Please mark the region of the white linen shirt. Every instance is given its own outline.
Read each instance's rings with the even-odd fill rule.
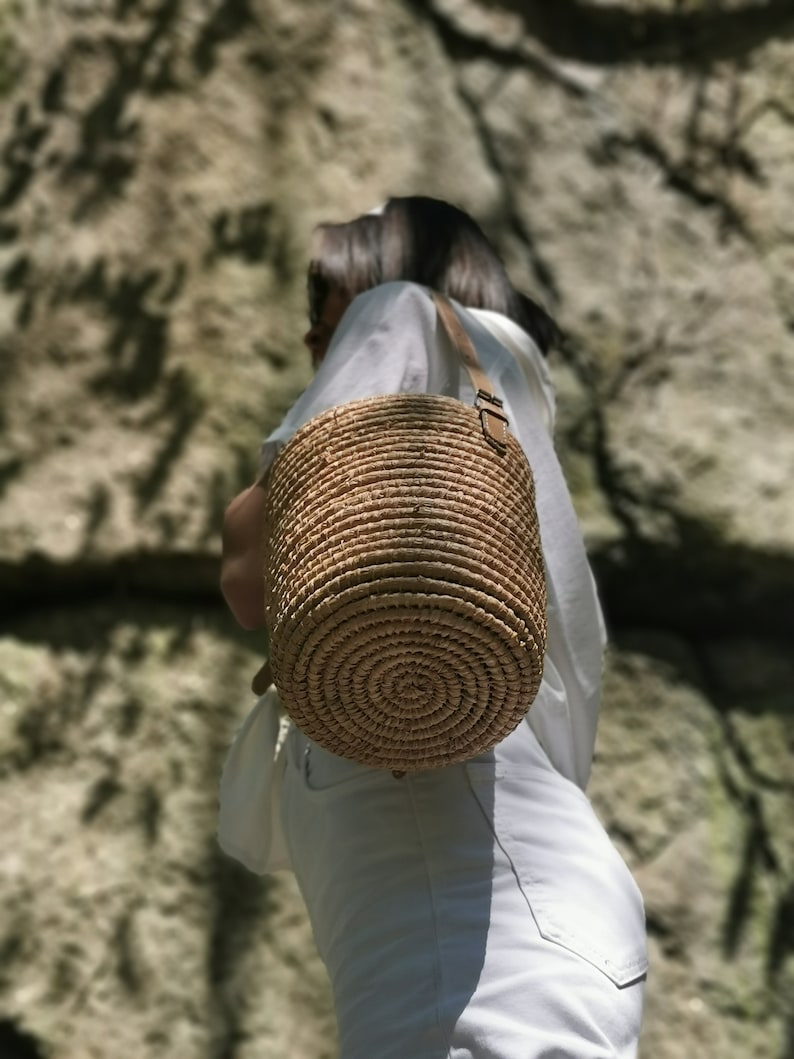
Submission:
[[[582,789],[586,786],[592,762],[599,705],[605,630],[597,595],[570,497],[552,442],[555,406],[554,393],[546,363],[530,336],[504,315],[484,310],[465,310],[455,303],[456,312],[474,344],[483,369],[504,406],[511,428],[528,458],[535,479],[537,508],[547,579],[547,642],[542,684],[526,718],[555,769]],[[472,403],[474,397],[469,379],[443,328],[426,289],[412,283],[386,283],[356,297],[341,320],[314,379],[261,447],[261,467],[264,472],[288,439],[308,420],[331,407],[354,399],[399,392],[422,392],[447,395]],[[289,867],[278,813],[285,727],[276,690],[272,688],[255,704],[236,737],[221,779],[219,837],[221,848],[259,874]]]

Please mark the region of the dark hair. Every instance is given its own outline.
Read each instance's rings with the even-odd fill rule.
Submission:
[[[314,252],[308,274],[309,315],[312,325],[318,320],[329,286],[335,286],[353,296],[384,282],[381,272],[382,217],[378,215],[364,215],[350,222],[338,224],[322,224],[315,229]]]
[[[544,355],[560,336],[554,320],[532,299],[514,289],[500,258],[477,223],[465,211],[438,199],[414,196],[389,199],[380,213],[364,215],[344,224],[321,224],[315,231],[315,247],[308,277],[310,320],[315,323],[330,285],[336,286],[353,296],[386,281],[407,280],[438,290],[467,307],[497,311],[514,320],[532,336]]]

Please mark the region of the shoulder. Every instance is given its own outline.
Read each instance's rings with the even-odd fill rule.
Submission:
[[[379,285],[360,294],[351,302],[348,312],[369,313],[375,311],[388,311],[396,309],[405,311],[422,310],[433,314],[435,310],[428,289],[418,284],[405,281],[391,281]]]
[[[414,283],[402,282],[389,282],[367,290],[354,298],[339,324],[329,347],[326,362],[336,348],[371,340],[418,328],[424,333],[434,330],[436,313],[435,307],[426,288]]]

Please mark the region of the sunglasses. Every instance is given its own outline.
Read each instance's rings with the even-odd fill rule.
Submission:
[[[308,310],[310,326],[314,327],[319,322],[329,290],[329,283],[315,267],[310,266],[307,278]]]

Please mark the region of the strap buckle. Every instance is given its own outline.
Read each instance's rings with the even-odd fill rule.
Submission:
[[[500,455],[505,455],[507,450],[507,430],[509,421],[502,411],[503,405],[503,400],[497,396],[480,388],[475,395],[475,407],[479,409],[481,426],[484,438]]]

